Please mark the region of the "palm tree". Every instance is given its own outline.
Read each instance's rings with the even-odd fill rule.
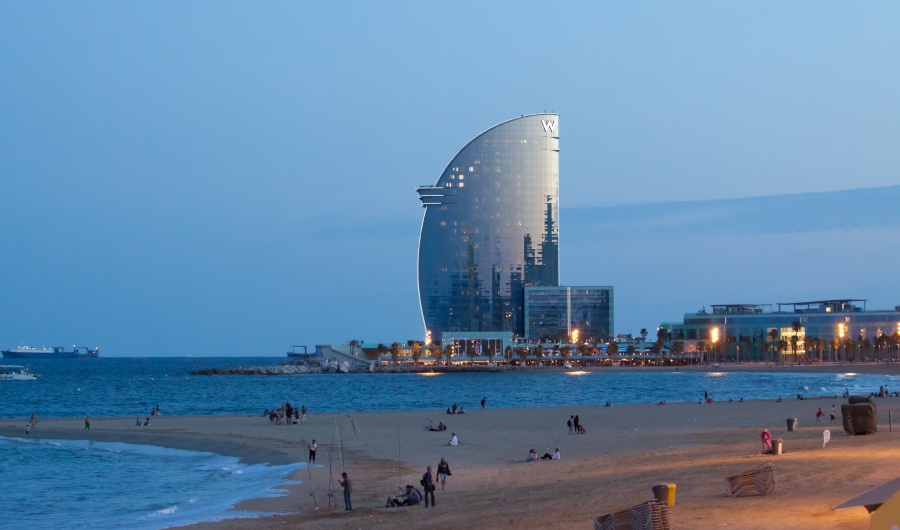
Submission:
[[[434,359],[435,364],[439,364],[442,358],[442,348],[438,345],[431,348],[431,354]]]
[[[703,363],[703,353],[707,351],[708,349],[708,344],[704,341],[700,340],[697,344],[697,348],[700,353],[700,365],[704,364]],[[708,356],[707,354],[707,366],[708,364]]]
[[[470,359],[470,364],[474,366],[474,360],[476,357],[478,353],[477,352],[474,348],[468,348],[466,352],[466,354]]]
[[[543,364],[544,349],[542,345],[539,344],[535,347],[534,352],[535,357],[538,364],[538,365],[542,366]]]
[[[411,356],[413,360],[415,365],[418,365],[420,359],[422,355],[422,350],[421,346],[418,342],[414,342],[411,348]]]
[[[776,353],[778,357],[776,364],[783,364],[783,356],[782,352],[784,352],[788,347],[788,341],[782,338],[777,343]]]
[[[563,346],[560,350],[560,354],[563,359],[564,363],[565,364],[566,364],[570,355],[571,349],[569,346]]]
[[[493,359],[496,353],[494,349],[494,346],[491,345],[487,347],[486,353],[489,360],[489,364],[493,364]]]
[[[387,347],[382,343],[379,343],[377,347],[377,351],[379,352],[379,362],[382,357],[389,351]]]
[[[390,352],[392,360],[395,366],[397,366],[400,354],[400,347],[398,343],[394,341],[390,348]]]
[[[582,361],[582,367],[586,367],[586,357],[590,352],[590,348],[585,344],[579,344],[577,348],[578,353],[581,355]]]
[[[768,351],[769,353],[771,347],[770,343],[764,341],[760,343],[760,349],[763,355],[766,365],[768,365]]]
[[[446,359],[447,366],[452,366],[452,359],[454,352],[454,347],[452,343],[449,343],[443,347],[444,356]]]
[[[509,361],[511,357],[512,351],[512,347],[510,346],[506,346],[505,351],[506,358],[508,362],[507,364],[509,364]]]
[[[611,359],[618,353],[619,347],[618,343],[614,339],[608,343],[606,353],[607,351],[607,356]],[[629,346],[633,351],[633,346],[629,345]]]
[[[626,353],[629,358],[633,359],[635,355],[636,351],[636,346],[635,348],[634,344],[629,343],[626,349]]]
[[[527,362],[527,358],[530,352],[527,347],[519,347],[516,352],[520,359],[520,365],[525,366]]]
[[[672,350],[675,355],[679,357],[683,355],[684,351],[684,346],[683,342],[679,341],[677,341],[672,344]],[[683,362],[683,357],[681,357],[681,358]]]
[[[355,353],[355,347],[359,345],[359,341],[355,340],[351,340],[347,343],[350,347],[350,354],[352,357]]]
[[[645,349],[645,345],[646,337],[648,333],[646,328],[642,328],[640,331],[641,339],[641,346],[642,354]]]
[[[790,337],[790,342],[792,353],[791,365],[793,365],[797,352],[797,346],[798,338],[796,334],[795,334]]]

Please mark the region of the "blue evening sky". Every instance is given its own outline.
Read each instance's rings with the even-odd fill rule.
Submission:
[[[896,197],[900,162],[900,3],[740,2],[599,3],[389,2],[7,2],[0,4],[0,249],[0,345],[100,345],[102,355],[283,355],[289,344],[341,343],[353,339],[387,343],[423,337],[416,285],[416,252],[422,213],[414,188],[435,182],[455,152],[484,129],[519,115],[547,110],[560,113],[561,278],[564,283],[612,285],[616,288],[616,333],[635,333],[711,303],[767,303],[834,297],[862,297],[878,308],[899,304],[896,275],[898,216],[794,228],[791,219],[746,232],[697,229],[708,210],[768,203],[755,197],[882,187]],[[739,227],[754,215],[709,218]],[[847,200],[845,209],[865,214],[866,207]]]

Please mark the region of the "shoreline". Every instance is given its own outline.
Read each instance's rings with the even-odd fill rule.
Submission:
[[[249,519],[230,519],[188,526],[195,530],[240,530],[278,524],[315,524],[317,528],[389,528],[416,523],[436,528],[483,527],[510,529],[526,525],[544,528],[567,528],[590,524],[591,518],[652,499],[652,484],[676,483],[676,505],[669,510],[673,528],[719,528],[723,523],[745,528],[773,528],[790,521],[795,528],[868,528],[868,516],[863,508],[831,511],[841,501],[890,479],[900,452],[900,434],[887,430],[888,410],[900,413],[900,398],[877,399],[880,432],[867,436],[847,436],[840,426],[840,399],[821,398],[808,400],[682,403],[603,406],[476,409],[463,416],[446,416],[439,410],[312,415],[307,425],[274,426],[261,416],[160,416],[148,427],[134,427],[132,418],[92,418],[91,431],[84,431],[82,419],[41,419],[31,438],[95,439],[204,451],[237,457],[248,463],[293,463],[306,461],[306,445],[315,437],[319,446],[317,467],[298,470],[291,477],[303,483],[286,486],[287,496],[247,500],[234,509],[279,514]],[[437,490],[437,507],[384,508],[384,499],[404,484],[416,484],[426,465],[436,466],[440,457],[446,457],[453,471],[445,491]],[[770,459],[776,463],[779,484],[771,495],[730,499],[723,495],[722,478]],[[338,476],[341,459],[354,483],[354,511],[342,512],[340,487],[333,498],[338,506],[329,510],[329,455]],[[838,406],[838,425],[831,426],[832,441],[822,450],[822,430],[829,427],[811,426],[818,406],[828,414],[832,402]],[[760,456],[758,437],[763,426],[785,441],[785,455]],[[560,461],[529,463],[523,461],[530,446],[542,452],[559,447],[563,456]],[[24,419],[0,420],[1,436],[22,437]],[[576,436],[567,435],[565,420],[577,413],[589,432]],[[430,417],[447,422],[449,431],[431,433],[423,428]],[[462,444],[456,448],[444,445],[451,432],[457,432]],[[785,418],[799,417],[800,429],[788,433]],[[332,441],[340,430],[342,445]],[[350,418],[360,427],[355,435]]]

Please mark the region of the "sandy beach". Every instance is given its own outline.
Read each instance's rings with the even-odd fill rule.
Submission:
[[[624,405],[565,408],[472,409],[466,415],[448,415],[441,411],[420,411],[311,415],[308,425],[273,426],[262,416],[157,417],[151,427],[134,427],[133,418],[92,418],[91,431],[84,431],[82,419],[42,419],[31,437],[118,441],[206,451],[240,457],[248,462],[280,464],[307,460],[306,445],[315,438],[319,445],[316,467],[300,470],[295,477],[303,483],[289,488],[288,496],[248,501],[238,508],[276,512],[281,515],[252,519],[237,519],[194,525],[189,528],[218,530],[278,527],[353,528],[394,528],[411,525],[439,528],[590,528],[591,517],[619,510],[652,499],[653,484],[676,484],[676,505],[669,510],[672,527],[688,529],[736,528],[867,529],[869,516],[864,508],[831,510],[843,500],[898,476],[896,461],[900,460],[900,434],[890,431],[888,419],[891,408],[900,413],[900,398],[878,399],[879,433],[848,437],[841,426],[840,405],[847,400],[827,398],[800,400],[791,398],[782,402],[766,401]],[[435,467],[443,456],[453,470],[443,491],[438,487],[435,507],[385,508],[385,499],[407,484],[417,485],[427,465]],[[724,495],[723,477],[751,468],[768,460],[776,464],[777,486],[772,495],[731,498]],[[759,433],[765,427],[784,442],[785,455],[761,455]],[[345,513],[338,479],[343,465],[353,482],[353,510]],[[23,436],[24,419],[0,420],[0,436]],[[562,460],[525,462],[530,447],[540,455],[559,447]],[[587,434],[569,436],[565,420],[577,413]],[[423,428],[429,420],[447,423],[447,432],[432,432]],[[788,433],[786,418],[799,418],[799,430]],[[814,426],[817,408],[825,411],[824,426]],[[832,403],[837,406],[837,425],[828,426]],[[333,473],[334,497],[329,508],[330,462]],[[458,435],[461,446],[447,446],[452,431]],[[831,429],[831,441],[822,448],[823,429]],[[340,431],[342,451],[338,447],[336,432]]]

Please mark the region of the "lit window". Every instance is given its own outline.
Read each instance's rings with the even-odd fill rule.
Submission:
[[[460,187],[464,187],[464,183],[460,182],[458,186],[458,187],[462,188]]]
[[[446,221],[441,221],[440,226],[446,226]]]
[[[452,183],[448,182],[446,183],[446,187],[452,187]]]
[[[469,169],[470,172],[474,172],[474,167],[470,166]]]
[[[461,180],[465,179],[464,178],[464,175],[460,175],[459,178]]]

